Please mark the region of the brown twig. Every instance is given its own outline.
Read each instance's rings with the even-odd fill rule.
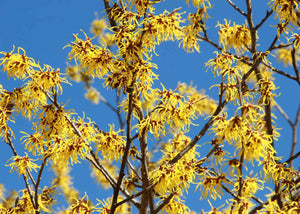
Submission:
[[[247,17],[247,14],[234,4],[231,0],[227,0],[228,3],[237,11],[242,15],[246,17]]]
[[[35,205],[35,210],[38,210],[39,206],[38,199],[38,193],[39,185],[41,181],[42,177],[42,173],[44,168],[46,164],[46,162],[49,156],[45,156],[43,160],[39,171],[36,184],[34,185],[35,191],[34,195]]]
[[[255,28],[257,31],[259,27],[260,28],[270,16],[273,12],[273,10],[267,10],[266,15],[261,21],[258,25],[255,26]]]
[[[272,67],[272,66],[267,64],[264,62],[262,62],[264,65],[265,66],[273,71],[277,73],[293,80],[295,80],[299,83],[297,84],[300,84],[300,80],[295,77],[291,75],[276,68]]]
[[[126,134],[127,140],[125,148],[122,159],[121,167],[120,168],[119,175],[116,186],[114,190],[114,191],[111,208],[110,211],[111,214],[114,214],[116,207],[121,184],[122,184],[123,178],[125,176],[124,171],[125,171],[126,161],[128,157],[129,153],[130,146],[132,141],[131,140],[131,123],[133,111],[132,101],[133,97],[133,93],[132,90],[131,90],[128,95],[128,111],[126,123],[127,129]]]
[[[25,184],[27,190],[32,204],[34,208],[35,206],[36,208],[36,206],[33,194],[31,189],[30,186],[28,179],[26,176],[27,175],[22,174]],[[9,145],[13,152],[14,156],[18,156],[18,154],[14,147],[12,140],[12,138],[10,134],[8,132],[7,137],[7,144]],[[38,213],[40,212],[36,210],[36,213]],[[27,169],[26,171],[28,171]]]
[[[153,213],[153,214],[157,214],[163,207],[167,205],[174,196],[175,194],[176,196],[176,193],[172,193],[162,202],[164,203],[162,203],[157,207]]]
[[[298,82],[300,85],[300,79],[298,67],[296,57],[296,52],[294,47],[291,52],[292,58],[292,63],[296,76]]]

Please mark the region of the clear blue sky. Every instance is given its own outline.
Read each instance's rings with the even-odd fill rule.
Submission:
[[[102,12],[104,8],[102,0],[49,0],[45,1],[33,0],[13,0],[7,1],[1,0],[0,9],[0,51],[10,52],[14,45],[25,49],[28,56],[32,57],[41,64],[48,64],[63,71],[66,66],[66,59],[69,49],[61,49],[67,44],[73,40],[72,33],[78,33],[81,37],[80,28],[90,35],[90,24],[93,20],[95,11],[100,16],[104,15]],[[159,65],[157,72],[161,81],[168,88],[175,88],[179,81],[188,83],[192,80],[199,89],[204,88],[208,94],[217,100],[217,93],[216,89],[208,90],[211,85],[219,83],[220,79],[215,79],[211,73],[205,71],[204,63],[214,56],[215,49],[206,43],[200,42],[200,53],[192,53],[188,54],[178,47],[178,43],[166,42],[156,49],[159,56],[153,56],[153,62]],[[70,100],[66,108],[75,109],[80,116],[83,111],[103,129],[108,129],[107,124],[117,119],[104,104],[94,105],[84,99],[83,84],[72,83],[72,87],[66,85],[64,92],[60,100],[64,102]],[[299,85],[295,82],[288,80],[284,77],[275,75],[277,85],[281,94],[277,101],[294,121],[296,109],[299,104]],[[222,23],[224,18],[235,20],[239,24],[245,23],[240,14],[236,13],[225,0],[213,0],[214,7],[209,13],[212,18],[208,24],[208,33],[214,42],[218,42],[217,30],[215,26],[218,20]],[[13,155],[8,147],[1,141],[0,146],[0,183],[4,183],[7,190],[23,187],[23,180],[17,178],[17,174],[9,175],[9,168],[4,166],[5,162]],[[85,164],[75,166],[73,172],[76,177],[74,181],[75,187],[88,193],[92,197],[104,198],[101,188],[95,191],[96,184],[90,181],[90,173]],[[288,155],[290,151],[291,135],[290,128],[283,118],[275,112],[278,116],[277,123],[282,136],[276,144],[280,155]],[[170,11],[175,8],[182,7],[182,11],[194,9],[185,5],[185,1],[166,0],[160,4],[158,11],[162,11],[165,6]],[[275,29],[267,27],[258,36],[266,41],[260,45],[261,50],[268,46],[276,33]],[[188,201],[192,209],[199,212],[202,208],[206,210],[210,207],[206,201],[199,208],[200,193],[194,193],[190,189],[190,193],[194,195],[193,199]],[[6,79],[6,74],[0,73],[0,84],[9,91],[23,83]],[[261,5],[255,1],[254,11],[255,21],[260,20],[265,14],[266,6]],[[14,126],[17,132],[24,129],[30,132],[30,125],[18,119]],[[101,88],[101,82],[96,83],[97,87],[106,98],[113,101],[111,93]],[[288,73],[293,74],[292,68],[279,67]],[[42,186],[47,184],[47,178],[44,178]],[[16,144],[21,143],[16,138]],[[243,10],[245,5],[240,5]],[[267,23],[268,26],[273,23]]]

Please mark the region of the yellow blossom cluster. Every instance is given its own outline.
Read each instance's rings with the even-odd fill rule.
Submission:
[[[20,177],[20,175],[22,175],[27,176],[32,170],[36,172],[39,167],[38,165],[33,162],[33,160],[29,158],[27,153],[26,156],[14,156],[7,161],[11,161],[9,160],[13,161],[9,164],[6,165],[12,168],[11,169],[10,172],[16,171]]]
[[[157,15],[149,14],[149,17],[143,20],[141,23],[144,26],[141,30],[141,37],[143,41],[143,45],[147,48],[153,49],[154,50],[155,45],[159,45],[162,41],[167,41],[181,38],[182,34],[182,30],[181,29],[180,24],[183,23],[183,19],[181,18],[181,14],[176,12],[170,13],[164,10],[163,14]]]
[[[263,119],[264,113],[261,108],[262,107],[250,104],[246,104],[240,108],[243,116],[238,116],[236,115],[227,120],[227,117],[219,116],[216,117],[212,129],[218,139],[223,139],[221,140],[226,141],[230,144],[235,146],[236,155],[241,155],[242,153],[246,161],[251,161],[255,160],[259,161],[266,156],[269,151],[274,151],[274,149],[271,145],[272,137],[265,132],[265,124]]]
[[[180,94],[171,90],[166,90],[163,86],[162,90],[157,89],[152,92],[156,95],[152,95],[158,98],[156,105],[152,111],[135,126],[138,128],[140,134],[144,133],[149,131],[152,135],[153,134],[156,138],[162,135],[166,135],[166,128],[165,124],[169,125],[171,130],[174,131],[181,130],[185,131],[189,129],[190,125],[193,125],[192,120],[197,119],[197,114],[196,107],[198,101],[192,99],[186,100],[183,95]]]
[[[275,17],[282,23],[289,23],[289,22],[295,25],[297,25],[298,22],[299,24],[300,13],[299,9],[299,5],[298,1],[294,0],[270,0],[268,4],[270,4],[270,7],[274,10],[276,14]]]
[[[114,125],[110,125],[110,131],[108,132],[101,132],[96,135],[95,144],[96,142],[96,153],[101,152],[101,156],[105,159],[112,161],[113,160],[120,160],[124,151],[125,143],[124,137],[119,135],[118,133],[122,131],[121,130],[117,131],[118,132],[114,131]]]
[[[276,153],[274,142],[279,134],[274,124],[272,111],[277,95],[273,75],[273,71],[297,81],[300,44],[300,35],[292,31],[292,25],[299,25],[300,14],[297,0],[270,0],[269,4],[272,9],[260,23],[253,27],[251,8],[248,4],[245,12],[232,2],[228,1],[233,8],[246,17],[246,23],[241,25],[225,19],[224,24],[218,23],[219,45],[210,39],[207,26],[208,10],[213,6],[209,0],[186,0],[187,5],[193,5],[194,11],[186,15],[179,8],[159,13],[154,8],[161,0],[129,0],[115,1],[104,1],[107,14],[106,19],[94,19],[90,30],[94,37],[89,37],[84,33],[84,40],[73,34],[75,40],[64,46],[70,48],[67,59],[74,62],[74,66],[68,65],[66,72],[70,79],[85,83],[85,97],[97,105],[102,100],[118,117],[120,128],[110,125],[109,131],[104,131],[88,118],[81,117],[58,101],[63,91],[62,84],[70,84],[63,73],[49,65],[39,65],[20,48],[15,52],[0,52],[0,66],[7,76],[25,81],[21,87],[7,92],[0,83],[0,136],[13,150],[14,156],[9,159],[6,165],[24,179],[27,188],[18,192],[20,196],[4,198],[0,183],[0,213],[53,213],[59,188],[69,205],[62,213],[131,213],[135,208],[147,214],[147,206],[154,213],[192,213],[189,207],[184,204],[182,197],[193,185],[200,193],[200,199],[221,198],[227,191],[233,198],[226,201],[227,206],[222,212],[211,205],[211,213],[250,213],[255,207],[259,208],[258,212],[298,213],[300,209],[299,196],[299,171],[292,168],[292,157],[282,164]],[[156,87],[158,65],[152,62],[152,54],[157,55],[156,47],[166,41],[179,41],[179,45],[187,52],[200,51],[199,40],[208,43],[218,50],[214,59],[207,60],[205,67],[222,80],[216,85],[219,89],[219,103],[208,97],[203,90],[199,90],[191,84],[179,83],[176,89],[166,89],[164,85]],[[70,174],[71,166],[86,160],[92,162],[91,175],[105,189],[113,188],[114,196],[94,205],[86,194],[82,197],[74,187]],[[258,30],[273,12],[279,21],[277,34],[270,48],[264,51],[258,51]],[[32,123],[32,133],[23,132],[20,139],[26,151],[24,156],[17,155],[13,141],[14,134],[10,125],[19,114]],[[105,88],[116,91],[116,107],[110,104],[92,84],[100,80]],[[269,59],[275,51],[278,61],[288,65],[293,65],[296,75],[286,74],[273,67]],[[254,197],[260,190],[264,190],[266,181],[273,182],[276,190],[263,203]],[[186,134],[199,116],[207,116],[207,121],[197,135],[192,139]],[[48,166],[52,167],[55,175],[50,186],[40,187],[43,171]],[[209,129],[214,136],[204,147],[200,146],[202,138]],[[246,173],[251,166],[259,165],[260,174]],[[288,44],[276,45],[282,33],[287,38]],[[207,155],[200,159],[199,148],[211,146],[209,151],[201,150]],[[148,148],[161,146],[160,153],[153,155]],[[236,111],[230,117],[226,106],[234,107]],[[253,199],[260,205],[255,206]]]
[[[174,135],[172,140],[165,144],[163,152],[163,156],[161,160],[157,162],[158,168],[153,171],[151,171],[150,176],[151,180],[153,180],[153,183],[157,183],[154,189],[157,192],[164,195],[168,193],[176,192],[182,195],[183,191],[187,191],[190,185],[193,181],[195,177],[196,173],[196,160],[199,155],[195,147],[189,151],[186,155],[175,164],[171,165],[168,162],[172,160],[177,154],[181,150],[190,143],[190,139],[186,136],[181,133]]]
[[[218,23],[217,27],[220,27],[219,34],[219,42],[226,50],[230,50],[231,46],[232,47],[239,53],[243,53],[250,46],[251,42],[251,37],[249,28],[245,25],[238,25],[234,23],[233,22],[233,26],[229,26],[231,25],[231,21],[227,21],[225,18],[225,24],[222,24]]]
[[[105,75],[107,74],[108,70],[110,70],[112,65],[112,55],[109,50],[105,48],[101,48],[100,46],[92,44],[92,43],[91,39],[86,36],[85,40],[80,39],[77,35],[74,35],[75,41],[70,44],[64,47],[70,47],[72,48],[68,55],[69,60],[73,59],[77,62],[78,62],[80,66],[80,70],[86,74],[87,75],[92,77],[92,78],[96,77],[101,78]]]
[[[180,94],[184,95],[184,96],[189,98],[190,100],[194,100],[195,102],[195,110],[197,114],[202,116],[205,115],[209,115],[213,114],[217,106],[215,101],[211,98],[209,98],[206,94],[205,96],[205,91],[203,90],[198,91],[196,87],[192,85],[193,84],[188,85],[185,83],[180,83],[177,88]]]
[[[4,57],[0,58],[0,65],[2,65],[2,70],[7,72],[8,77],[18,78],[19,79],[23,79],[27,76],[33,72],[33,68],[37,66],[37,65],[33,59],[27,56],[26,55],[25,50],[21,48],[18,48],[18,53],[13,53],[14,51],[14,47],[13,50],[9,53],[0,52],[0,54],[4,54]]]
[[[183,200],[179,198],[178,194],[177,196],[176,194],[162,210],[164,212],[170,214],[175,214],[179,213],[184,214],[190,214],[191,212],[191,210],[185,205]],[[167,198],[165,197],[161,197],[161,201],[162,201]]]

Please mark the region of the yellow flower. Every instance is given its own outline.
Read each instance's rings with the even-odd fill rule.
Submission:
[[[46,213],[50,213],[53,212],[52,206],[56,203],[54,197],[56,193],[55,188],[44,187],[42,190],[42,192],[39,196],[38,200],[39,208]]]
[[[126,141],[125,143],[124,136],[119,136],[118,133],[122,131],[121,130],[117,131],[118,132],[114,131],[114,125],[110,125],[110,131],[108,132],[102,132],[97,134],[96,137],[95,145],[96,149],[96,153],[97,155],[100,151],[101,152],[101,156],[105,159],[112,160],[120,160],[123,154],[125,147]]]
[[[206,9],[211,7],[211,4],[209,0],[192,0],[193,7],[194,6],[198,8],[202,8]],[[189,4],[190,0],[186,0],[186,3]]]
[[[5,139],[8,135],[9,134],[13,135],[13,133],[11,129],[8,125],[8,123],[9,121],[14,122],[11,118],[11,109],[8,109],[10,108],[0,106],[0,138],[5,137]]]
[[[29,76],[32,80],[32,81],[36,82],[41,89],[42,90],[45,92],[61,94],[62,92],[62,88],[61,83],[67,83],[71,84],[67,81],[66,77],[62,77],[62,74],[60,74],[60,70],[58,69],[54,69],[49,65],[44,65],[44,68],[40,68],[39,71],[37,71],[33,73]]]
[[[185,205],[183,200],[179,198],[180,197],[176,194],[177,195],[173,196],[167,205],[163,207],[162,211],[163,213],[174,214],[189,214],[191,213],[189,207]],[[157,203],[163,202],[167,197],[168,196],[163,196],[159,202]]]
[[[219,42],[225,49],[229,50],[232,46],[238,53],[242,53],[250,46],[251,42],[251,36],[249,28],[245,25],[238,25],[234,23],[233,22],[233,26],[230,26],[231,22],[225,19],[225,24],[222,24],[218,23],[217,27],[220,27],[219,34]]]
[[[292,35],[294,38],[294,46],[298,54],[300,51],[300,34],[294,34]]]
[[[257,84],[261,85],[259,86],[261,95],[259,101],[261,103],[269,103],[273,105],[274,103],[274,97],[280,96],[279,95],[274,93],[275,90],[279,88],[275,86],[274,82],[270,80],[267,78],[262,78]]]
[[[100,99],[100,95],[101,96],[99,91],[96,91],[98,90],[92,87],[89,87],[86,93],[85,94],[85,98],[89,100],[93,103],[95,104],[99,104]]]
[[[22,156],[14,156],[7,161],[12,161],[11,163],[6,165],[7,166],[11,167],[10,173],[13,173],[11,172],[16,171],[20,177],[21,173],[22,175],[26,175],[33,170],[33,171],[37,172],[37,168],[39,168],[39,166],[33,162],[33,160],[29,158],[27,153],[26,152],[26,156],[20,157]]]
[[[215,101],[211,98],[209,98],[206,94],[205,96],[205,91],[203,90],[198,91],[195,85],[194,87],[191,82],[190,86],[184,83],[180,83],[177,88],[180,94],[185,95],[183,96],[187,97],[195,102],[195,109],[196,113],[202,116],[203,115],[209,115],[213,114],[217,106]]]
[[[181,14],[176,12],[172,13],[165,11],[164,10],[163,14],[157,15],[149,14],[149,17],[144,19],[141,23],[143,26],[142,30],[141,28],[141,33],[143,37],[143,44],[147,47],[151,47],[154,43],[154,45],[159,44],[163,41],[175,40],[174,39],[174,38],[178,39],[181,37],[182,33],[180,25],[180,23],[184,22],[181,17]]]
[[[270,6],[275,12],[275,18],[279,19],[279,20],[281,23],[290,22],[295,25],[297,25],[297,22],[299,18],[298,9],[299,11],[298,3],[299,5],[298,1],[294,0],[270,0],[268,4],[270,4]]]
[[[93,45],[91,39],[87,37],[86,33],[85,35],[86,39],[84,40],[78,38],[77,35],[74,35],[75,41],[70,44],[64,47],[72,47],[71,51],[68,55],[68,59],[70,60],[74,59],[79,62],[80,70],[85,73],[85,74],[94,78],[96,77],[101,78],[111,69],[112,57],[112,55],[108,49],[102,48],[96,45]]]
[[[99,213],[102,214],[110,214],[110,210],[112,201],[112,198],[108,198],[105,200],[101,201],[98,199],[96,200],[100,202],[96,205],[96,207],[100,207],[101,205],[101,208],[98,208]],[[123,204],[117,207],[115,213],[118,214],[129,214],[130,210],[128,205],[127,203],[123,203]],[[119,196],[117,200],[117,203],[123,200],[124,198],[120,196]]]
[[[204,20],[205,22],[208,17],[208,16],[205,8],[199,8],[196,13],[190,13],[188,16],[188,21],[191,23],[189,24],[183,28],[183,32],[182,39],[179,44],[179,47],[182,43],[183,48],[188,52],[192,52],[195,50],[200,53],[200,48],[197,37],[200,31],[201,33],[205,27]]]
[[[184,191],[188,191],[189,186],[193,181],[196,175],[197,164],[196,159],[200,154],[196,151],[196,147],[193,147],[186,155],[182,157],[179,161],[172,165],[168,164],[183,148],[189,144],[191,140],[186,136],[182,133],[178,133],[180,134],[175,134],[173,139],[168,142],[165,146],[164,150],[162,150],[163,156],[159,162],[158,160],[158,168],[150,172],[150,177],[153,182],[158,184],[154,188],[157,192],[161,194],[165,194],[169,192],[176,192],[181,195]]]
[[[0,58],[0,66],[2,65],[3,66],[2,70],[7,72],[7,75],[14,78],[23,79],[33,72],[35,67],[39,67],[38,66],[33,59],[27,56],[26,55],[25,50],[19,47],[18,49],[18,53],[13,54],[14,50],[14,49],[9,53],[0,52],[0,54],[4,54],[4,57]],[[20,52],[22,51],[23,53]]]
[[[242,189],[242,193],[241,193],[243,198],[250,199],[258,190],[262,190],[263,188],[263,181],[260,180],[255,177],[249,177],[247,176],[244,180],[243,178]],[[235,182],[235,186],[238,192],[239,185],[239,182]]]
[[[107,28],[107,24],[106,24],[105,20],[101,19],[96,19],[92,22],[90,31],[96,36],[101,36],[103,34],[104,30],[108,29]]]
[[[99,211],[99,209],[95,206],[93,206],[91,202],[89,200],[87,194],[85,194],[84,197],[80,198],[81,199],[74,198],[74,201],[68,209],[67,208],[67,213],[74,214],[72,213],[85,214],[90,214],[94,212]]]
[[[291,55],[292,49],[290,48],[281,48],[276,51],[277,60],[280,62],[284,62],[283,63],[285,67],[293,65],[292,64],[292,53]],[[299,55],[296,55],[296,60],[299,61],[300,59]]]
[[[224,194],[222,190],[222,182],[226,181],[225,180],[225,176],[224,175],[221,175],[217,176],[206,176],[203,181],[202,181],[197,185],[197,189],[200,185],[200,187],[199,191],[201,192],[201,199],[203,198],[207,198],[209,197],[214,199],[214,201],[217,197],[222,198],[220,197]]]
[[[214,53],[218,56],[214,59],[209,60],[205,65],[208,68],[206,69],[210,68],[214,75],[217,74],[218,76],[224,73],[225,70],[230,69],[235,62],[236,62],[236,58],[232,55],[224,53],[219,54],[219,53],[215,51]]]

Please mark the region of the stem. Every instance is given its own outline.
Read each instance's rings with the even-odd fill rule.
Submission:
[[[127,130],[126,136],[127,134],[127,140],[126,145],[122,159],[121,168],[120,168],[118,180],[115,189],[114,187],[114,192],[113,196],[112,203],[110,211],[110,214],[114,214],[115,210],[116,210],[117,200],[119,194],[121,183],[122,185],[123,178],[125,175],[124,173],[127,160],[131,143],[131,122],[133,111],[132,101],[133,97],[133,92],[134,91],[130,90],[128,95],[129,97],[127,121],[126,120]]]

